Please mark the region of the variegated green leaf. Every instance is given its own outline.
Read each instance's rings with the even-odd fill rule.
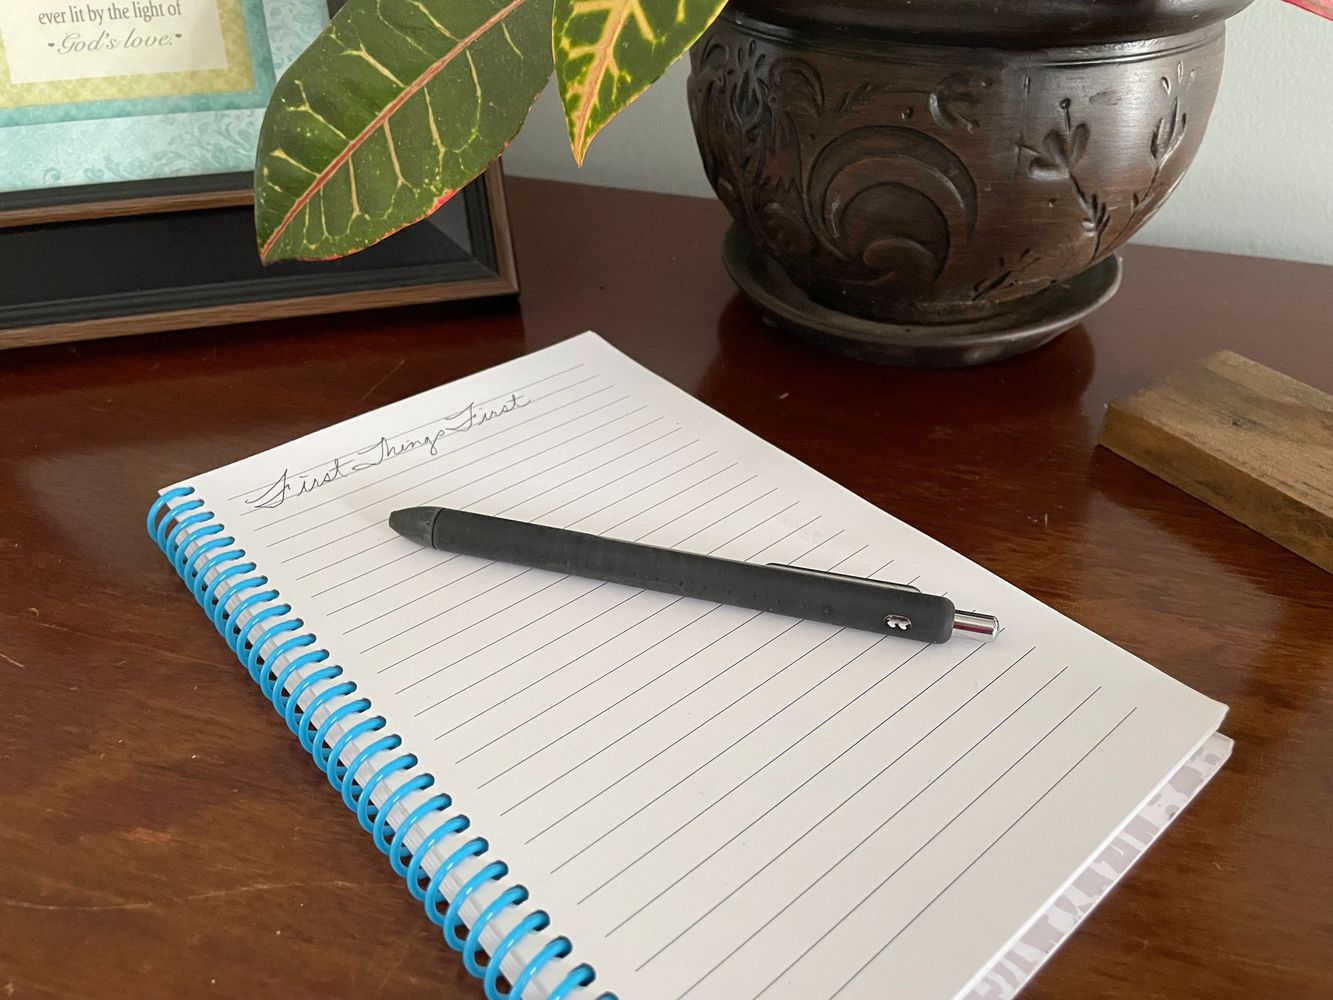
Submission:
[[[555,0],[553,34],[555,65],[575,160],[581,164],[591,143],[605,125],[666,71],[718,16],[726,0]]]
[[[359,250],[428,215],[483,170],[502,152],[519,128],[552,71],[551,41],[552,0],[351,0],[278,82],[261,130],[256,173],[256,225],[262,260],[333,258]]]

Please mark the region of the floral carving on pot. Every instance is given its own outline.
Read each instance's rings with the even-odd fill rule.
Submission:
[[[1082,211],[1082,228],[1093,241],[1091,260],[1100,259],[1103,240],[1110,222],[1109,212],[1104,198],[1095,191],[1086,190],[1075,172],[1087,151],[1092,129],[1085,121],[1074,124],[1071,113],[1072,101],[1066,97],[1060,101],[1061,122],[1045,133],[1039,148],[1030,147],[1021,134],[1017,142],[1020,155],[1027,154],[1026,174],[1036,181],[1055,181],[1067,184]]]
[[[1189,126],[1189,115],[1183,103],[1197,76],[1197,70],[1192,69],[1186,74],[1184,62],[1177,62],[1174,83],[1169,76],[1161,77],[1160,82],[1164,93],[1173,100],[1169,109],[1158,121],[1151,135],[1148,149],[1153,162],[1153,177],[1144,192],[1136,192],[1132,200],[1132,207],[1135,213],[1161,203],[1184,175],[1178,174],[1168,187],[1159,185],[1159,179],[1171,160],[1180,152],[1184,144]]]
[[[723,142],[701,142],[706,172],[723,202],[790,268],[801,269],[812,256],[834,267],[839,281],[861,286],[914,287],[932,283],[943,272],[956,245],[967,241],[977,224],[978,198],[975,180],[964,161],[940,139],[905,124],[856,124],[861,106],[881,95],[865,84],[830,97],[820,71],[808,61],[795,56],[772,57],[752,40],[735,45],[714,39],[696,53],[690,94],[698,133],[726,136]],[[935,103],[941,114],[967,128],[968,102],[956,88]]]
[[[978,91],[983,91],[992,86],[994,81],[985,77],[975,79],[971,73],[963,72],[948,75],[930,92],[928,103],[931,115],[936,124],[945,128],[961,127],[969,133],[975,132],[981,125],[978,111],[981,101]]]

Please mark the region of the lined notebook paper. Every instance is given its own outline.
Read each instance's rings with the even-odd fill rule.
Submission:
[[[506,976],[529,996],[614,995],[625,1000],[956,997],[977,988],[1041,917],[1212,736],[1212,769],[1226,756],[1214,736],[1225,710],[785,455],[628,359],[591,333],[332,427],[164,491],[155,530],[188,583],[307,742],[335,757],[330,772],[382,844],[415,859],[418,890],[431,880]],[[420,548],[387,528],[393,508],[437,504],[743,560],[786,563],[907,583],[1000,617],[1005,627],[996,643],[923,644]]]

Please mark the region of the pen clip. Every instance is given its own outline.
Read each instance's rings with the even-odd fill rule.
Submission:
[[[859,582],[876,584],[884,587],[907,592],[920,593],[919,588],[906,584],[895,583],[864,577],[796,566],[788,564],[774,563],[768,563],[769,566],[801,573],[825,577],[831,577],[858,581]]]

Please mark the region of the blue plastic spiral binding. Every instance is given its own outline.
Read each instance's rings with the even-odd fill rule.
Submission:
[[[355,682],[340,681],[342,666],[325,663],[330,657],[275,589],[189,486],[164,491],[146,515],[148,532],[268,700],[318,766],[414,896],[424,904],[428,918],[442,928],[446,943],[461,953],[467,971],[482,980],[486,1000],[523,1000],[525,991],[550,963],[569,957],[574,947],[564,935],[550,940],[522,967],[508,991],[500,989],[502,961],[526,936],[546,932],[551,919],[543,909],[528,914],[504,935],[485,966],[477,960],[483,932],[501,914],[523,905],[529,898],[528,888],[517,884],[497,894],[461,936],[461,908],[484,884],[504,878],[511,871],[505,861],[491,860],[465,881],[450,900],[443,895],[443,880],[463,862],[487,854],[490,844],[481,836],[465,840],[426,877],[421,865],[432,850],[450,836],[463,834],[471,824],[465,814],[454,815],[428,829],[414,853],[406,844],[409,833],[450,810],[453,798],[439,791],[411,809],[396,829],[389,826],[389,814],[414,794],[424,794],[437,784],[432,773],[412,773],[419,763],[415,754],[393,754],[404,742],[396,733],[382,733],[388,724],[357,691]],[[546,999],[561,1000],[595,980],[594,968],[582,963],[565,974]],[[406,777],[377,807],[371,800],[376,788],[395,773]],[[377,734],[343,764],[343,753],[370,734]],[[596,1000],[617,1000],[612,993],[601,993]]]

